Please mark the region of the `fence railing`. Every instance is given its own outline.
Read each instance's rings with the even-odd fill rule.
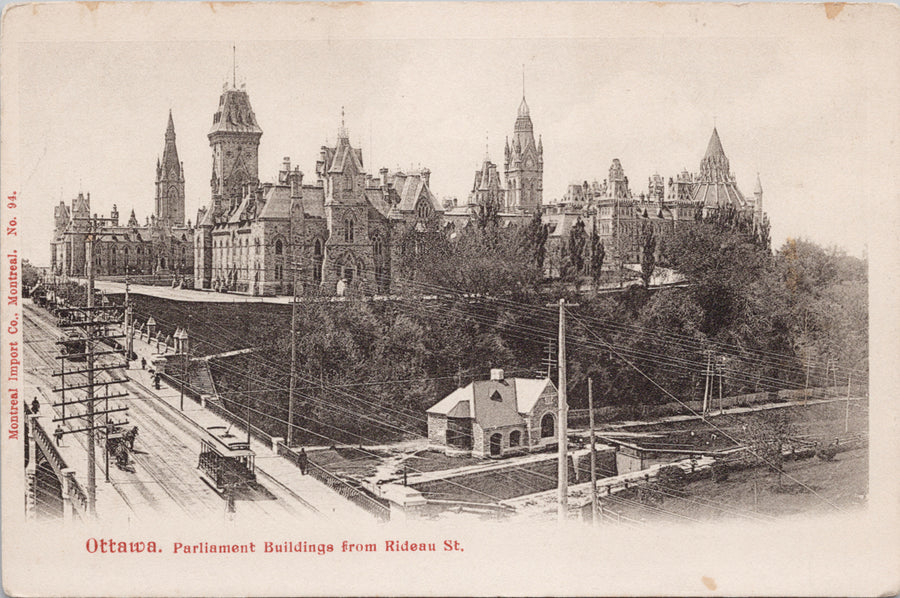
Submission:
[[[367,494],[362,489],[351,486],[348,482],[329,472],[320,466],[310,461],[307,461],[308,472],[313,478],[322,483],[346,499],[370,513],[380,521],[390,521],[390,510],[389,505]],[[278,442],[277,453],[283,456],[296,466],[301,467],[299,454],[282,442]]]
[[[848,386],[835,386],[833,387],[820,387],[805,389],[792,389],[727,396],[722,398],[721,405],[717,397],[711,400],[710,409],[715,412],[722,408],[746,407],[761,403],[803,399],[813,400],[831,398],[840,398],[848,395]],[[643,411],[631,414],[634,418],[662,417],[675,415],[690,414],[691,410],[698,412],[702,409],[702,400],[687,400],[683,404],[670,402],[656,405],[643,405]],[[594,408],[595,422],[600,423],[630,418],[628,408],[620,406],[603,406]],[[587,426],[589,419],[589,409],[568,409],[568,425],[577,426]],[[864,384],[853,384],[849,389],[851,397],[863,396],[869,388]]]
[[[63,471],[68,468],[68,465],[44,428],[36,418],[32,418],[29,427],[36,443],[40,448],[44,455],[51,464],[64,489],[67,485],[71,492],[70,496],[74,509],[80,515],[87,514],[87,496],[80,484],[73,476],[65,476]]]

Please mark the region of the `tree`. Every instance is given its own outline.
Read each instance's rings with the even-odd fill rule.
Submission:
[[[600,280],[602,271],[602,267],[605,256],[605,247],[597,232],[596,221],[593,224],[590,240],[590,272],[596,288]]]
[[[37,284],[41,276],[40,271],[30,263],[29,259],[24,259],[22,263],[22,286],[30,290]]]
[[[585,225],[580,216],[569,232],[567,259],[567,275],[576,280],[583,272],[584,268],[584,253],[586,245],[586,240]]]
[[[776,471],[778,488],[782,488],[782,478],[784,471],[784,451],[791,443],[796,433],[796,427],[785,412],[781,410],[761,411],[748,421],[745,436],[745,441],[754,456],[764,465]]]
[[[650,281],[655,268],[656,260],[656,250],[657,244],[656,235],[652,223],[644,221],[642,229],[642,235],[641,244],[642,248],[641,261],[641,276],[644,288],[649,288]]]
[[[543,272],[544,263],[546,252],[546,243],[549,233],[547,225],[542,222],[542,210],[536,209],[526,231],[526,239],[533,255],[534,264]]]

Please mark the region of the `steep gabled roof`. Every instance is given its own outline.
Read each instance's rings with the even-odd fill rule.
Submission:
[[[472,384],[465,387],[456,389],[432,407],[426,410],[426,413],[442,415],[459,418],[471,418]]]
[[[532,412],[538,400],[548,388],[555,388],[549,379],[508,378],[503,380],[479,380],[453,392],[426,411],[431,414],[446,415],[450,417],[471,417],[484,428],[492,428],[524,424],[522,417]]]
[[[290,186],[284,185],[276,185],[269,188],[264,191],[264,204],[258,215],[258,219],[262,220],[273,219],[288,219],[290,216],[291,205]]]
[[[353,164],[356,173],[360,173],[364,172],[363,166],[362,153],[360,149],[352,148],[347,137],[340,137],[336,148],[334,148],[333,153],[329,152],[330,163],[326,165],[328,172],[338,174],[342,173]]]
[[[523,424],[524,422],[518,411],[515,380],[506,379],[498,381],[494,380],[473,381],[473,400],[475,421],[485,428],[492,428]]]

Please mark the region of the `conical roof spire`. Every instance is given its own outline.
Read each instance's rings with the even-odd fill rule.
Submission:
[[[522,100],[519,107],[517,116],[521,118],[522,117],[530,117],[530,111],[528,106],[524,94]]]
[[[174,124],[171,109],[169,111],[167,127],[165,135],[165,145],[162,160],[163,175],[166,175],[174,171],[180,175],[180,163],[178,157],[175,141],[175,135]]]
[[[714,127],[705,156],[705,158],[717,157],[725,158],[725,154],[716,127]]]
[[[754,194],[757,195],[762,195],[763,191],[759,174],[757,171],[756,184],[754,190]]]

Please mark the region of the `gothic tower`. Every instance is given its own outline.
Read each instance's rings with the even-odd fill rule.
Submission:
[[[168,123],[165,135],[165,145],[162,160],[157,160],[156,183],[155,216],[157,225],[167,229],[177,225],[184,225],[185,219],[185,183],[183,165],[178,158],[172,114],[170,109],[168,119]]]
[[[535,142],[532,122],[523,89],[523,96],[519,107],[512,140],[507,139],[505,151],[505,169],[508,207],[512,210],[533,211],[541,206],[542,200],[543,150],[540,138]]]
[[[208,135],[213,155],[211,183],[212,207],[212,218],[216,220],[238,208],[242,199],[242,187],[248,184],[254,187],[258,184],[258,148],[262,130],[258,125],[246,91],[235,87],[229,88],[226,83],[213,119],[213,124]]]

